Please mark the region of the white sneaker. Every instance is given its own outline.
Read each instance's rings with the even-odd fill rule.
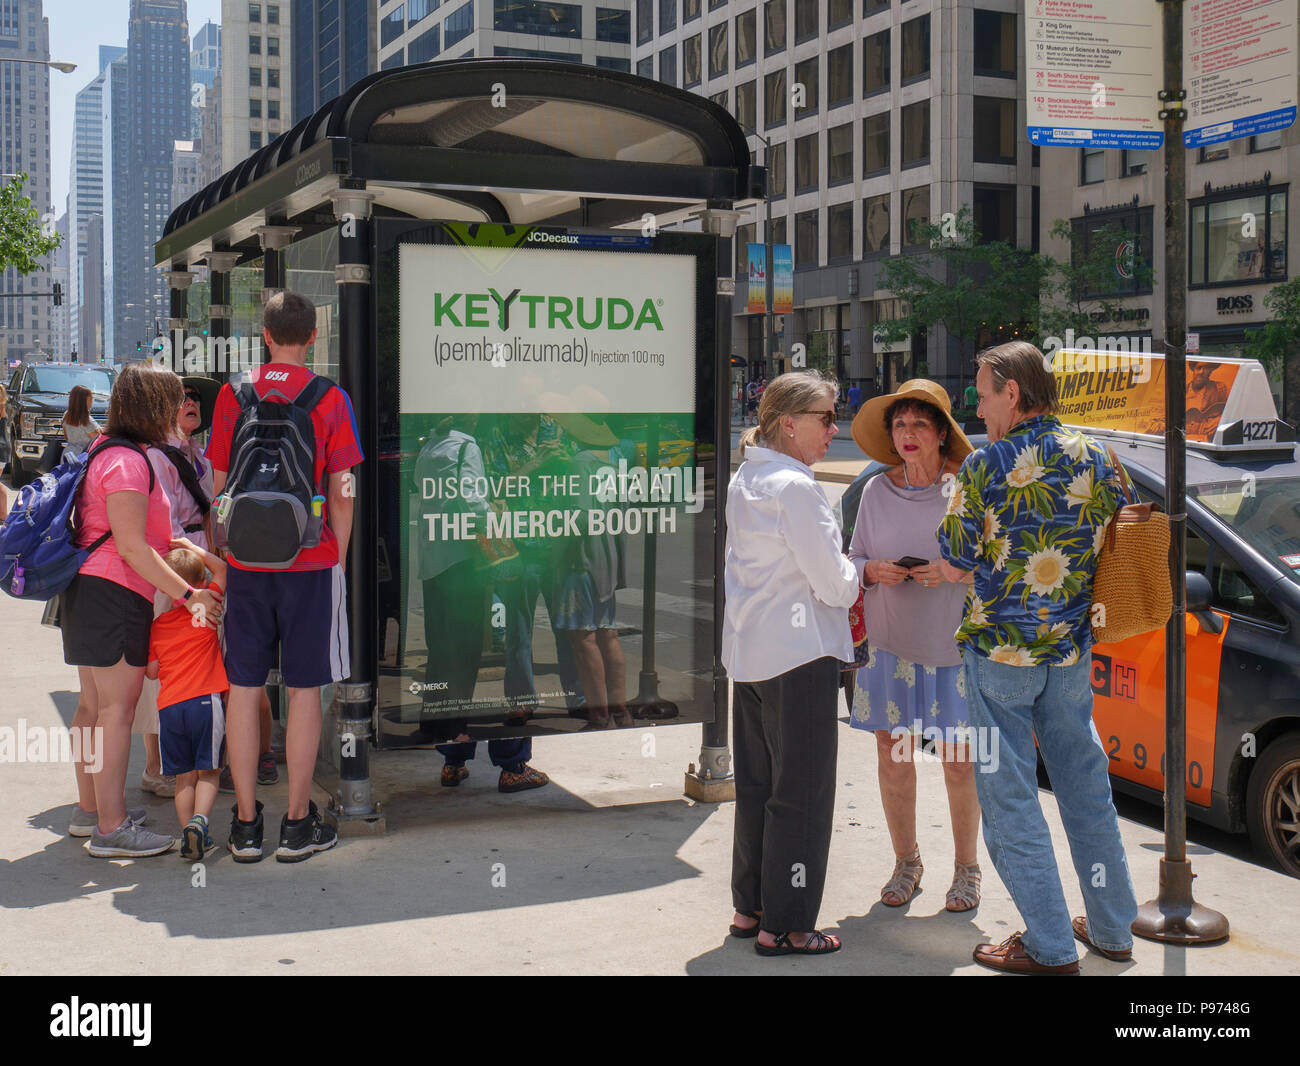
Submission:
[[[149,774],[146,770],[141,776],[140,787],[142,791],[150,792],[161,798],[172,798],[175,794],[175,784],[176,780],[174,776],[161,776]]]

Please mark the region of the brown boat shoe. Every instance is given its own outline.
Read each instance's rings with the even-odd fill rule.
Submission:
[[[1026,952],[1022,940],[1023,932],[1016,932],[999,945],[984,943],[977,945],[973,952],[974,961],[992,969],[1005,972],[1042,975],[1079,975],[1079,965],[1077,961],[1055,966],[1041,964]]]
[[[1088,936],[1086,916],[1079,916],[1072,919],[1072,927],[1075,938],[1105,958],[1112,961],[1123,962],[1132,961],[1132,948],[1124,950],[1112,950],[1099,947],[1091,942]]]

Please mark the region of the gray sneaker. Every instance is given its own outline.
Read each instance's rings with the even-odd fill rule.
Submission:
[[[90,837],[97,827],[97,813],[84,811],[80,806],[76,805],[72,814],[68,830],[70,836],[77,837]],[[135,825],[143,825],[147,822],[148,814],[147,809],[143,807],[127,809],[127,816]]]
[[[173,837],[155,833],[135,824],[128,818],[111,833],[102,836],[97,829],[93,831],[88,848],[91,855],[97,857],[144,857],[162,854],[171,849],[175,842]]]

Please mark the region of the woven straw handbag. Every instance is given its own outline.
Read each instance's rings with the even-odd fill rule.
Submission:
[[[1172,594],[1169,563],[1170,534],[1168,517],[1155,503],[1137,503],[1126,472],[1112,449],[1106,447],[1123,486],[1126,503],[1119,508],[1108,525],[1098,557],[1093,586],[1093,636],[1095,642],[1115,642],[1164,627],[1172,614]]]

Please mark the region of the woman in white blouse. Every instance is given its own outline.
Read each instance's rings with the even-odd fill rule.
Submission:
[[[741,437],[743,462],[728,487],[723,662],[734,683],[736,803],[732,885],[736,915],[730,931],[737,937],[756,937],[759,955],[822,954],[839,950],[840,939],[814,929],[824,887],[834,802],[840,661],[853,658],[847,611],[858,595],[859,577],[843,553],[831,508],[810,467],[824,457],[835,432],[836,383],[814,371],[781,374],[762,394],[757,425]]]

